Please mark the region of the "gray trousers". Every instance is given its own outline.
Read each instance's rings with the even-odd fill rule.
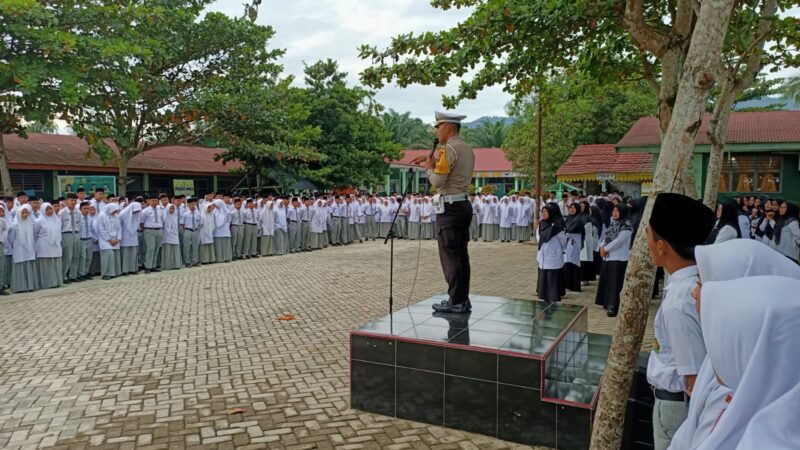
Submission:
[[[91,239],[85,240],[79,240],[79,263],[78,276],[82,277],[88,275],[89,273],[93,255],[93,243]]]
[[[480,236],[480,232],[477,215],[473,214],[470,225],[469,230],[470,237],[473,241],[477,241]]]
[[[301,248],[304,250],[310,250],[312,247],[310,228],[308,221],[301,223]]]
[[[666,450],[670,445],[671,441],[677,430],[686,419],[688,415],[689,406],[687,402],[673,401],[668,401],[656,399],[653,410],[653,424],[654,446],[654,450]]]
[[[258,256],[258,247],[257,226],[253,224],[243,224],[243,239],[242,250],[244,256]]]
[[[290,253],[293,253],[299,251],[301,246],[301,228],[300,223],[296,222],[290,222],[288,225],[288,230],[289,242],[288,249]]]
[[[363,242],[364,236],[364,224],[356,223],[354,228],[355,232],[354,239],[358,239],[360,241],[358,242]]]
[[[199,237],[197,231],[184,230],[182,244],[183,260],[184,264],[191,265],[199,264]]]
[[[236,258],[243,256],[243,250],[244,236],[242,226],[231,225],[230,229],[231,231],[231,242],[233,257]]]
[[[153,230],[147,229],[143,232],[146,249],[144,265],[146,269],[150,270],[157,268],[159,252],[161,247],[161,243],[162,237],[161,230]]]
[[[331,226],[328,231],[330,243],[333,245],[340,244],[339,237],[339,230],[340,218],[334,216],[331,221]]]
[[[338,242],[341,244],[345,244],[350,243],[349,234],[349,227],[348,218],[345,217],[335,218],[338,223]]]
[[[403,215],[398,215],[396,223],[395,222],[397,236],[395,237],[402,238],[407,238],[407,216]]]
[[[64,280],[75,280],[78,276],[80,261],[80,242],[79,235],[74,233],[62,233],[62,275]]]
[[[138,261],[139,267],[143,267],[146,259],[146,250],[147,246],[144,237],[144,232],[140,230],[137,234],[139,246],[138,247]]]

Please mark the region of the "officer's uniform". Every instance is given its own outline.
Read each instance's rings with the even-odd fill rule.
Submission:
[[[438,243],[440,259],[448,288],[449,299],[447,303],[434,305],[435,310],[445,312],[469,312],[470,265],[468,252],[469,232],[473,211],[467,196],[474,167],[475,157],[473,150],[457,134],[448,140],[435,167],[427,171],[428,178],[443,200],[445,207],[444,212],[437,214],[435,228]],[[447,114],[436,112],[437,125],[444,123],[460,123],[466,116]]]

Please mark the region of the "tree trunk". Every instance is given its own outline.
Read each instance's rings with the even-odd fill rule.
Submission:
[[[767,38],[773,27],[773,22],[771,18],[775,15],[777,8],[777,0],[764,0],[761,8],[759,25],[754,34],[754,41],[749,55],[743,55],[739,64],[747,57],[747,62],[743,73],[739,75],[739,68],[738,64],[728,71],[728,75],[721,89],[720,97],[714,109],[707,134],[712,145],[707,170],[706,182],[704,192],[704,204],[710,208],[715,209],[718,194],[722,163],[727,135],[729,116],[736,98],[755,81],[758,74],[763,67],[763,48]]]
[[[123,197],[127,195],[128,173],[128,168],[130,159],[126,151],[121,149],[120,152],[118,167],[117,192],[117,197]]]
[[[4,195],[9,196],[13,196],[13,185],[11,181],[10,172],[8,166],[6,149],[5,148],[2,134],[0,134],[0,177],[2,180],[2,186]]]
[[[704,0],[702,4],[682,73],[670,124],[662,142],[660,155],[654,178],[654,193],[675,191],[680,171],[684,169],[692,152],[709,91],[713,87],[734,0]],[[621,309],[617,320],[607,365],[602,383],[598,408],[594,421],[591,449],[596,450],[620,449],[625,412],[629,390],[647,322],[655,269],[647,247],[646,234],[642,228],[636,237],[627,270],[621,298]],[[655,196],[650,196],[643,214],[642,223],[648,223]]]

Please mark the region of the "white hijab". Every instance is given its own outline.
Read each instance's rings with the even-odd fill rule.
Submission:
[[[213,233],[215,226],[215,213],[214,209],[215,205],[214,202],[208,202],[203,205],[201,220],[202,226],[199,234],[200,242],[205,244],[208,243],[213,242]]]
[[[40,218],[35,221],[46,231],[45,243],[49,246],[56,246],[60,247],[61,243],[61,223],[51,203],[46,202],[42,204],[41,209],[40,209],[42,213]],[[48,208],[53,208],[53,213],[51,216],[47,216],[46,212]]]
[[[791,278],[800,279],[800,267],[790,261],[766,245],[756,241],[743,239],[736,239],[717,244],[696,247],[695,251],[700,280],[703,284],[763,275],[777,275]],[[698,373],[692,396],[692,400],[687,418],[673,437],[671,448],[692,448],[707,439],[709,430],[713,428],[719,415],[726,407],[725,398],[733,392],[730,388],[719,385],[710,362],[707,357]],[[701,305],[705,298],[705,294],[701,292]]]
[[[800,440],[800,427],[797,420],[800,415],[800,360],[797,349],[797,338],[800,334],[800,280],[777,276],[758,276],[720,282],[703,283],[701,310],[703,333],[709,359],[716,373],[725,384],[735,391],[733,399],[709,436],[698,448],[703,449],[762,448],[771,450],[796,448]]]
[[[14,230],[13,255],[13,262],[18,263],[35,259],[35,240],[33,227],[34,221],[32,208],[28,203],[19,207],[16,213],[13,224]],[[27,210],[29,214],[27,219],[22,219],[21,214],[21,210]]]

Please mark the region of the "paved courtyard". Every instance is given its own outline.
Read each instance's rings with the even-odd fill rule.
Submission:
[[[528,448],[482,436],[364,413],[349,408],[348,331],[388,312],[388,246],[373,242],[315,252],[244,261],[165,273],[127,277],[108,282],[94,281],[52,290],[0,298],[0,448],[175,448],[404,449],[483,449]],[[474,293],[532,299],[535,282],[535,244],[471,243]],[[434,242],[397,242],[395,307],[446,291]],[[589,331],[610,333],[614,322],[593,304],[594,286],[579,294],[569,293],[565,302],[591,305]],[[294,321],[278,321],[282,314],[294,314]],[[233,408],[241,408],[244,413],[230,414]]]

